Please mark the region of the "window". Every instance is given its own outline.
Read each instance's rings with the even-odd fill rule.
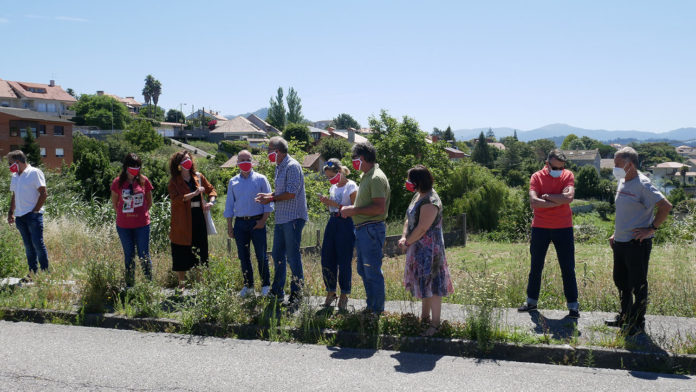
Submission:
[[[10,126],[10,135],[11,137],[15,137],[19,136],[19,127],[17,126]]]
[[[46,153],[46,148],[42,148],[44,147],[40,148],[40,151],[41,157],[45,157],[47,156]]]
[[[24,101],[23,104],[23,108],[28,109],[30,109],[31,105],[31,103],[27,101]]]
[[[64,149],[62,148],[56,148],[55,151],[56,157],[60,158],[64,157]]]
[[[39,135],[46,135],[46,125],[44,124],[39,124],[38,127],[38,131]]]
[[[56,104],[54,103],[48,103],[50,104],[46,104],[47,112],[56,112]]]
[[[37,111],[41,112],[45,112],[47,111],[47,107],[45,103],[37,103],[36,108],[37,106]]]
[[[56,135],[64,135],[64,128],[65,127],[56,125],[54,128],[53,134]]]
[[[10,148],[11,152],[12,151],[20,150],[20,146],[18,145],[11,145]]]

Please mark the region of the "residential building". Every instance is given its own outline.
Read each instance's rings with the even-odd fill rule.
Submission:
[[[42,113],[63,119],[71,119],[76,113],[69,108],[76,102],[75,98],[66,92],[52,80],[47,84],[25,82],[9,81],[0,79],[0,107],[19,108],[26,109]]]
[[[445,150],[448,156],[451,161],[459,161],[463,159],[464,158],[469,157],[469,155],[455,148],[451,147],[446,147]]]
[[[265,139],[268,134],[245,117],[241,116],[236,117],[226,121],[219,122],[214,130],[210,131],[208,139],[214,142],[218,142],[222,140],[237,140],[260,139]]]
[[[282,132],[268,123],[264,120],[254,114],[251,114],[246,118],[260,129],[265,131],[269,136],[281,135]]]
[[[571,162],[580,167],[588,165],[593,166],[599,174],[601,167],[601,157],[598,149],[593,150],[562,150],[562,151],[570,163]]]
[[[132,115],[137,115],[140,111],[142,104],[135,100],[134,96],[128,97],[123,98],[116,95],[106,93],[100,90],[96,92],[98,96],[106,95],[114,98],[127,107],[129,111]]]
[[[181,136],[186,125],[181,123],[173,122],[160,122],[158,126],[154,126],[154,128],[160,135],[171,138],[176,137],[181,137]]]
[[[601,159],[600,162],[600,169],[606,169],[613,170],[614,166],[615,167],[614,163],[614,159],[607,158],[609,159]]]
[[[312,122],[312,127],[318,128],[322,130],[324,130],[328,128],[332,122],[332,120],[320,120],[322,121],[317,121],[313,123]]]
[[[687,158],[696,158],[696,147],[692,147],[684,145],[675,148],[676,152],[680,155]]]
[[[311,170],[315,172],[321,172],[322,169],[325,162],[320,153],[315,153],[313,154],[309,154],[305,156],[302,163],[302,167],[306,169]]]
[[[655,178],[662,179],[670,177],[677,175],[681,176],[680,172],[682,167],[687,166],[688,168],[688,164],[676,162],[664,162],[649,168]]]
[[[207,118],[211,118],[217,120],[218,122],[223,121],[227,121],[227,118],[223,116],[218,112],[204,109],[200,109],[186,116],[186,120],[191,120],[200,118],[204,116]]]
[[[28,132],[32,133],[41,150],[42,163],[50,168],[59,168],[63,164],[71,164],[73,160],[73,150],[72,129],[73,123],[52,114],[25,109],[0,107],[0,156],[4,156],[11,151],[20,149]]]

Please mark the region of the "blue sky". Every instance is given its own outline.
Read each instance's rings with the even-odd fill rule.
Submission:
[[[0,8],[0,34],[3,44],[0,79],[48,83],[49,78],[80,93],[95,93],[96,89],[143,100],[140,94],[146,74],[152,74],[164,84],[160,104],[171,109],[185,102],[184,111],[203,106],[231,115],[263,108],[279,86],[294,86],[302,99],[304,116],[312,120],[329,119],[344,111],[351,114],[364,126],[369,116],[385,108],[394,116],[408,115],[418,120],[424,130],[451,125],[453,129],[503,126],[530,129],[559,121],[584,128],[631,129],[660,132],[696,124],[696,2],[686,1],[343,1],[323,1],[169,2],[34,1],[6,2]]]

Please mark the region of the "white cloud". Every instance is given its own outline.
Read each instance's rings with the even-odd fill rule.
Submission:
[[[79,22],[81,23],[88,22],[88,20],[83,18],[66,16],[56,16],[55,19],[58,20],[72,22]]]

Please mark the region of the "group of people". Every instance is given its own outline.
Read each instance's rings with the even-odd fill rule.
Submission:
[[[303,228],[308,219],[304,177],[300,163],[288,154],[288,142],[280,137],[272,137],[267,147],[268,159],[275,164],[274,188],[264,175],[255,171],[252,154],[245,149],[237,154],[238,175],[229,180],[224,215],[227,221],[227,235],[235,240],[244,283],[240,297],[254,295],[254,276],[250,248],[253,244],[263,295],[285,300],[286,266],[291,270],[289,305],[297,305],[301,297],[304,278],[300,247]],[[324,234],[321,256],[322,275],[327,294],[324,305],[346,310],[351,291],[353,250],[357,250],[357,274],[362,278],[366,296],[366,312],[378,314],[385,310],[385,289],[382,262],[391,189],[389,181],[377,162],[376,150],[369,142],[355,144],[352,149],[352,168],[362,174],[358,185],[348,178],[350,170],[337,159],[328,159],[322,171],[330,184],[328,195],[315,195],[327,207],[329,216]],[[615,230],[609,241],[614,253],[614,281],[619,291],[621,310],[615,319],[607,320],[607,325],[627,327],[632,334],[643,331],[647,304],[647,270],[654,233],[667,217],[672,206],[638,169],[638,155],[634,149],[626,147],[616,152],[614,174],[618,180]],[[418,165],[405,172],[404,188],[413,193],[398,245],[406,254],[403,285],[413,296],[422,300],[422,319],[428,322],[427,336],[437,333],[440,325],[442,298],[454,292],[447,263],[442,227],[443,205],[435,189],[433,176],[426,166]],[[567,159],[559,149],[549,152],[544,168],[531,176],[529,194],[533,215],[530,247],[531,261],[526,300],[518,310],[522,312],[536,311],[539,298],[544,261],[550,243],[554,244],[560,264],[569,317],[579,318],[579,307],[575,268],[572,214],[569,205],[574,199],[574,175],[565,166]],[[172,270],[177,273],[180,290],[185,287],[187,272],[196,266],[208,264],[208,231],[206,216],[216,202],[217,192],[204,175],[197,171],[193,157],[185,150],[170,157],[168,190],[171,201],[171,224],[169,236],[171,242]],[[150,219],[149,210],[152,205],[152,183],[141,173],[142,163],[137,154],[131,153],[124,158],[121,173],[111,184],[111,200],[116,213],[116,226],[125,256],[126,286],[133,286],[136,253],[147,279],[152,278],[152,264],[149,253]],[[48,270],[48,258],[43,239],[43,206],[47,197],[45,178],[41,170],[30,165],[21,151],[13,151],[7,156],[12,176],[10,189],[12,194],[7,223],[15,223],[23,238],[31,276],[39,270]],[[272,250],[274,276],[271,284],[266,238],[266,222],[272,212],[275,220]]]
[[[632,147],[625,147],[615,152],[613,174],[619,183],[615,198],[615,229],[609,240],[613,253],[613,279],[619,292],[620,312],[616,317],[605,321],[607,326],[622,327],[630,336],[642,333],[645,327],[645,317],[648,301],[648,288],[647,273],[653,238],[658,228],[666,219],[672,206],[660,191],[651,183],[649,178],[638,171],[639,161],[638,153]],[[569,204],[573,201],[575,192],[574,174],[565,168],[567,158],[560,150],[553,150],[549,154],[544,168],[534,173],[530,178],[529,200],[534,213],[532,224],[530,245],[531,263],[527,287],[527,299],[517,310],[523,312],[536,311],[539,298],[544,262],[549,245],[554,244],[561,271],[564,293],[569,311],[568,318],[580,318],[577,285],[575,274],[575,256],[572,214]]]

